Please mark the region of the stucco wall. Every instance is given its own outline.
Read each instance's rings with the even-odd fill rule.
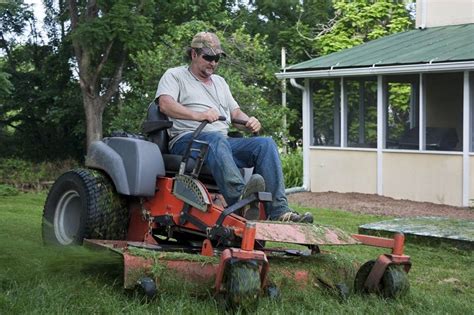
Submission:
[[[376,170],[377,154],[373,151],[331,150],[333,149],[310,149],[310,167],[311,191],[316,192],[334,191],[339,192],[353,192],[368,193],[372,194],[376,193]]]
[[[404,152],[383,152],[383,195],[397,199],[406,199],[415,201],[430,202],[458,206],[462,206],[462,154],[456,154],[414,153]],[[355,192],[377,194],[377,153],[373,151],[362,151],[326,148],[322,149],[310,148],[310,175],[311,181],[310,190],[314,192],[334,191],[339,192]],[[470,197],[474,205],[474,155],[470,160]]]
[[[442,204],[446,204],[458,206],[462,206],[462,155],[456,155],[396,153],[385,152],[383,155],[383,195],[399,199],[407,199],[417,201],[427,201]]]

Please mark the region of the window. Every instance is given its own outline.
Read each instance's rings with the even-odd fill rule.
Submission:
[[[398,75],[388,75],[383,77],[385,113],[384,127],[385,131],[385,149],[419,150],[462,151],[463,141],[463,100],[464,74],[460,72],[436,73],[421,74],[422,86],[420,86],[420,74]],[[344,102],[347,128],[343,131],[348,147],[377,148],[377,77],[344,77]],[[334,79],[315,79],[310,81],[311,93],[313,108],[313,138],[310,145],[319,146],[341,146],[341,78]],[[470,130],[470,152],[474,151],[474,72],[469,72],[471,105]],[[420,112],[420,99],[423,99],[424,111]],[[424,128],[420,133],[420,120]]]
[[[347,102],[347,143],[349,147],[358,147],[375,148],[377,145],[377,77],[367,77],[365,78],[352,78],[345,80],[345,87]]]
[[[419,144],[419,86],[418,82],[420,78],[416,75],[409,75],[405,76],[389,76],[385,77],[385,86],[387,90],[386,111],[386,141],[385,146],[389,149],[398,149],[419,150]]]
[[[429,74],[425,75],[426,107],[426,128],[425,132],[426,150],[462,151],[463,119],[463,73],[445,73],[441,74]]]
[[[319,146],[340,146],[340,85],[339,80],[311,80],[311,94],[313,105],[313,134],[312,145]]]

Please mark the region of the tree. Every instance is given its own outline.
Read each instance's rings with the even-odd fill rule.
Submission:
[[[288,62],[292,63],[302,61],[308,58],[312,58],[317,52],[311,51],[312,47],[305,38],[300,38],[297,34],[297,28],[301,25],[325,25],[327,21],[332,15],[332,5],[331,0],[254,0],[250,1],[236,1],[238,4],[238,8],[232,16],[236,24],[243,25],[250,34],[259,34],[267,36],[267,42],[272,44],[270,48],[273,57],[279,60],[281,47],[288,47]]]
[[[248,113],[262,118],[265,134],[275,136],[276,141],[287,134],[281,134],[280,123],[283,111],[279,105],[271,102],[271,94],[278,82],[273,74],[278,70],[271,58],[265,36],[258,35],[252,36],[242,28],[229,32],[218,31],[219,27],[214,27],[208,22],[194,20],[169,28],[168,34],[161,36],[159,43],[151,49],[138,52],[132,57],[136,70],[129,74],[128,81],[130,85],[130,89],[122,106],[115,113],[109,131],[120,129],[133,132],[139,132],[141,123],[145,115],[146,105],[153,100],[159,79],[168,68],[186,64],[185,55],[185,49],[190,43],[196,32],[203,30],[216,31],[228,56],[221,59],[217,72],[226,79],[235,98],[243,109]]]
[[[23,3],[23,1],[8,1],[8,2],[0,4],[0,14],[2,23],[0,25],[0,48],[3,54],[8,57],[11,53],[11,49],[16,43],[16,38],[24,33],[25,26],[29,22],[34,22],[34,18],[32,13],[28,6]],[[13,86],[9,79],[11,75],[4,70],[0,70],[0,97],[4,97],[10,94],[13,90]],[[1,63],[2,69],[5,65],[4,62]]]
[[[77,64],[79,80],[86,120],[87,147],[92,142],[102,138],[103,113],[108,103],[112,101],[117,96],[123,73],[128,61],[128,55],[146,47],[153,33],[153,27],[150,16],[154,9],[153,1],[142,0],[138,2],[129,0],[109,1],[103,1],[89,0],[85,2],[78,2],[74,0],[68,0],[68,6],[70,21],[70,36]]]
[[[408,30],[413,26],[414,22],[410,16],[408,9],[404,1],[376,1],[356,0],[352,1],[342,0],[337,0],[334,4],[334,8],[337,16],[334,23],[327,32],[316,38],[315,45],[319,47],[323,55],[345,49],[391,34]]]
[[[48,158],[64,158],[81,156],[79,148],[84,137],[82,131],[78,126],[83,122],[81,112],[77,111],[79,95],[78,90],[71,79],[72,75],[68,61],[70,57],[67,45],[57,47],[43,44],[39,35],[36,31],[36,22],[29,7],[21,1],[12,1],[0,7],[2,19],[1,30],[1,41],[2,57],[0,57],[0,78],[8,79],[1,83],[0,104],[0,132],[2,147],[1,156],[21,156],[28,159],[37,160]]]
[[[9,57],[6,61],[5,68],[15,67],[13,71],[9,70],[10,78],[15,90],[6,97],[1,98],[0,118],[5,125],[9,136],[5,143],[12,144],[7,148],[2,145],[2,154],[21,156],[31,160],[52,159],[73,157],[78,158],[83,154],[84,141],[84,134],[82,126],[84,122],[80,99],[80,91],[75,81],[71,80],[72,74],[68,63],[69,51],[61,51],[53,52],[52,46],[27,44],[13,48]]]
[[[49,43],[44,44],[36,30],[32,14],[21,0],[13,0],[0,5],[2,19],[0,45],[0,119],[2,123],[2,135],[13,136],[12,140],[29,145],[16,149],[29,156],[83,156],[85,133],[88,143],[100,139],[104,130],[120,129],[138,131],[148,102],[153,98],[158,80],[166,68],[183,63],[183,50],[197,31],[206,30],[218,32],[229,55],[221,64],[219,71],[227,79],[239,103],[250,113],[264,118],[266,133],[281,137],[279,119],[282,112],[280,104],[280,86],[274,75],[278,70],[281,45],[287,47],[289,65],[392,32],[404,30],[406,11],[402,5],[388,1],[336,1],[333,9],[331,0],[258,0],[254,1],[226,0],[157,0],[153,1],[109,0],[43,0],[46,7],[45,24]],[[299,91],[288,89],[289,108],[299,108],[300,99]],[[299,137],[300,125],[298,119],[289,119],[293,136]],[[20,36],[27,39],[18,43]],[[22,32],[28,27],[31,32]]]
[[[10,75],[8,73],[1,71],[0,74],[0,98],[4,97],[10,94],[11,94],[12,90],[13,90],[13,86],[9,79]]]

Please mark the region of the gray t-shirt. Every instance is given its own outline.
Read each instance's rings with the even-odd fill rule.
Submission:
[[[174,68],[168,69],[159,81],[155,99],[163,95],[169,95],[176,101],[194,111],[202,112],[212,108],[216,109],[221,115],[226,117],[227,121],[217,121],[206,126],[203,131],[209,132],[216,131],[226,135],[231,121],[231,112],[240,107],[231,94],[229,86],[221,76],[213,74],[211,77],[212,85],[207,85],[198,80],[190,71],[188,66],[181,66]],[[170,147],[182,136],[187,133],[194,131],[200,124],[200,122],[188,120],[169,118],[174,124],[168,131],[171,138]]]

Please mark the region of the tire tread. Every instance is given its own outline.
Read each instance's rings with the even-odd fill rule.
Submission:
[[[78,168],[67,172],[61,175],[56,181],[50,191],[46,200],[43,215],[42,229],[43,239],[45,243],[57,243],[54,234],[53,218],[57,202],[62,193],[67,190],[67,186],[72,186],[82,193],[85,200],[85,208],[82,213],[84,222],[80,230],[76,243],[82,243],[82,238],[105,239],[115,240],[120,239],[125,239],[128,228],[128,211],[124,197],[119,195],[116,191],[112,181],[101,171],[83,168]]]

